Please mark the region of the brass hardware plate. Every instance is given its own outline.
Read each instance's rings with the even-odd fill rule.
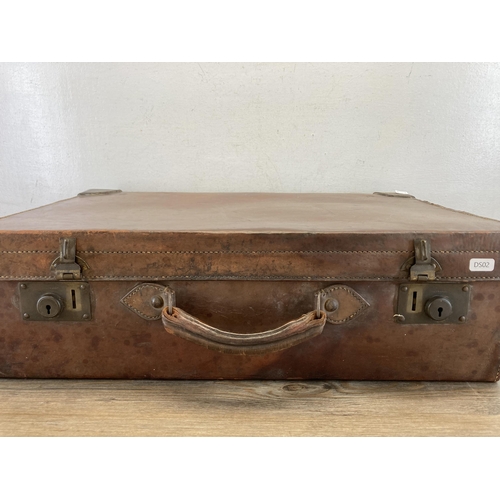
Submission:
[[[19,284],[20,308],[23,320],[28,321],[87,321],[91,319],[91,302],[90,287],[89,283],[81,281],[55,282],[24,282]]]
[[[462,283],[413,283],[400,285],[397,303],[397,309],[394,319],[403,324],[453,324],[464,323],[467,319],[469,310],[471,285]]]

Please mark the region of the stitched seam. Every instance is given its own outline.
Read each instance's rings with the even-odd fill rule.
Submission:
[[[366,307],[362,307],[355,312],[357,313],[352,314],[348,317],[342,320],[331,320],[327,319],[327,321],[333,324],[338,324],[346,322],[352,319],[359,313],[365,309],[366,309]]]
[[[346,318],[339,320],[332,320],[327,317],[327,321],[333,324],[338,324],[346,322],[354,318],[358,314],[362,311],[369,307],[368,305],[360,300],[353,291],[345,287],[339,286],[329,287],[328,291],[329,290],[343,290],[354,297],[361,305],[355,312]]]
[[[497,372],[495,377],[495,381],[496,383],[499,379],[500,381],[500,364],[499,364]]]
[[[158,319],[162,316],[161,315],[151,316],[148,315],[139,310],[132,305],[126,300],[137,294],[140,290],[152,285],[146,284],[138,286],[133,292],[132,292],[128,294],[121,301],[140,316],[144,318],[145,319]]]
[[[144,318],[145,319],[158,319],[160,318],[159,314],[158,316],[149,316],[145,314],[131,305],[125,301],[123,301],[127,306],[128,307],[140,316]]]
[[[128,307],[140,316],[145,319],[152,320],[160,319],[161,315],[153,316],[149,316],[145,314],[139,310],[129,304],[124,301],[124,302],[127,306]]]
[[[0,276],[0,279],[32,279],[51,280],[58,281],[51,276]]]
[[[16,251],[2,250],[4,251],[0,251],[1,254],[22,254],[41,253],[59,253],[58,251],[52,250],[30,250]]]
[[[172,275],[168,276],[150,275],[140,275],[124,276],[120,275],[96,276],[83,276],[83,279],[102,279],[106,278],[139,279],[147,278],[156,279],[196,279],[201,280],[205,279],[222,278],[247,279],[266,279],[266,278],[281,279],[353,279],[353,276],[282,276],[272,276],[274,275],[267,276],[251,275],[247,276],[235,275],[218,275],[214,274],[209,276],[187,275]],[[51,279],[55,281],[53,277],[49,276],[0,276],[0,279],[12,278],[13,279],[26,279],[30,278],[45,279]],[[397,279],[399,276],[381,276],[359,277],[354,276],[355,279],[372,279],[376,280],[383,279]]]
[[[271,275],[267,276],[251,275],[214,275],[207,276],[187,275],[109,275],[83,276],[83,279],[109,279],[113,278],[130,279],[143,279],[147,278],[154,279],[194,279],[201,280],[205,279],[210,280],[214,278],[223,279],[291,279],[324,280],[358,280],[356,279],[364,280],[371,279],[375,280],[390,279],[399,279],[401,276],[396,275],[390,276],[294,276],[278,275],[280,276]],[[468,276],[464,277],[458,276],[448,276],[446,277],[437,277],[436,281],[447,279],[461,279],[484,280],[500,280],[499,276]],[[51,276],[12,276],[2,275],[0,279],[36,279],[57,281]]]
[[[128,294],[127,293],[127,297],[131,297],[138,293],[141,289],[151,286],[148,284],[144,284],[137,286],[134,290],[134,291]]]
[[[133,279],[142,278],[173,279],[199,279],[224,278],[247,279],[264,279],[268,278],[279,279],[289,279],[287,278],[296,279],[351,279],[352,277],[346,276],[342,277],[326,276],[289,276],[277,275],[279,276],[271,275],[267,276],[251,275],[218,275],[214,274],[209,276],[186,275],[168,276],[125,276],[85,276],[89,279],[110,278],[128,278]],[[396,279],[398,276],[385,276],[381,277],[377,276],[373,276],[369,277],[353,277],[356,279]]]
[[[500,279],[500,277],[498,276],[464,276],[466,277],[458,276],[442,276],[438,278],[435,279],[437,280],[450,279],[470,279],[477,280]]]
[[[351,290],[346,287],[340,286],[332,286],[334,287],[329,287],[328,290],[343,290],[347,292],[347,293],[351,295],[361,304],[361,308],[367,307],[366,303],[362,302],[356,294]]]
[[[356,251],[355,250],[349,251],[328,250],[322,251],[308,250],[288,250],[236,251],[103,251],[84,250],[76,252],[79,254],[170,254],[261,254],[413,254],[413,252],[404,250]],[[432,253],[437,254],[457,254],[480,253],[500,253],[500,250],[466,250],[462,251],[450,250],[433,250]],[[46,253],[57,254],[59,251],[51,250],[26,250],[18,251],[2,250],[0,254],[19,254]]]
[[[246,251],[165,251],[87,251],[84,250],[77,253],[88,254],[399,254],[414,253],[409,251],[399,250],[363,251],[349,251],[327,250],[323,251],[319,250],[297,250],[278,250]]]
[[[432,250],[431,253],[446,254],[457,254],[478,253],[500,253],[500,250],[467,250],[463,251],[447,250],[442,250],[436,251]]]

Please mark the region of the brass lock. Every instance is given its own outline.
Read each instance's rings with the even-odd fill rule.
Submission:
[[[63,303],[62,299],[57,294],[48,293],[41,296],[37,303],[37,310],[41,316],[48,318],[53,318],[59,315],[63,308]]]
[[[432,319],[436,321],[442,321],[450,317],[453,311],[453,307],[450,301],[447,297],[442,297],[438,296],[430,299],[426,302],[425,309],[426,314]]]
[[[439,323],[443,324],[458,323],[464,323],[467,319],[469,309],[471,285],[460,283],[449,283],[428,282],[424,283],[412,283],[400,285],[397,301],[397,308],[393,318],[400,323],[409,324],[428,324]]]
[[[82,281],[46,281],[42,282],[24,282],[19,284],[20,309],[23,320],[28,321],[87,321],[92,318],[91,303],[91,291],[89,283]]]

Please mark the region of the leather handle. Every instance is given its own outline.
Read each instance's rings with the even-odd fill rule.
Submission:
[[[326,315],[324,311],[312,311],[275,329],[263,332],[247,334],[227,332],[206,324],[177,307],[171,307],[169,312],[169,308],[165,307],[162,311],[162,322],[167,332],[205,347],[225,353],[242,354],[265,354],[285,349],[291,347],[321,334],[326,322]]]

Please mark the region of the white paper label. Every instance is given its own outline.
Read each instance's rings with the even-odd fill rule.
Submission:
[[[489,272],[494,270],[495,264],[495,259],[491,259],[471,258],[469,264],[469,270],[478,272]]]

